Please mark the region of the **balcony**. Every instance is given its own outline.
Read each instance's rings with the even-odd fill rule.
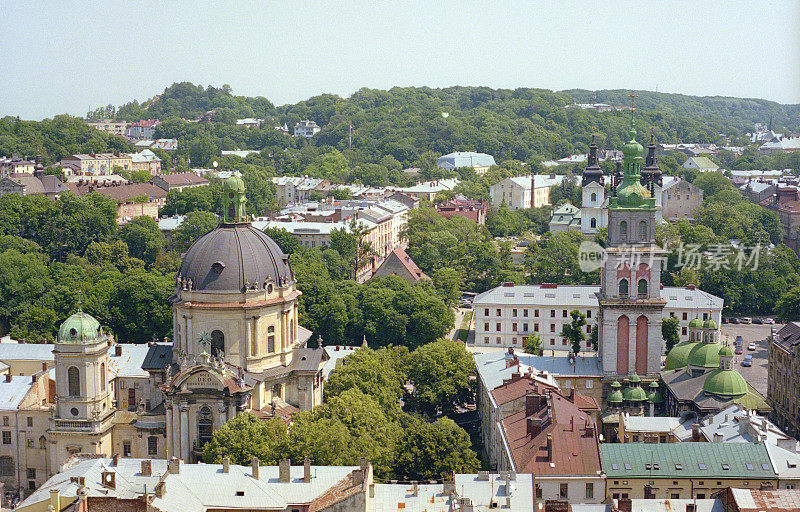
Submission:
[[[58,430],[83,431],[92,431],[93,429],[91,421],[85,420],[73,420],[55,419],[55,428]]]

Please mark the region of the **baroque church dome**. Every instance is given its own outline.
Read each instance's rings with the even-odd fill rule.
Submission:
[[[699,343],[684,341],[674,346],[667,354],[665,362],[665,370],[672,370],[682,368],[688,365],[690,353]]]
[[[223,183],[222,197],[223,209],[220,225],[194,242],[184,256],[179,273],[181,285],[191,290],[213,292],[244,292],[250,290],[263,290],[271,285],[282,286],[294,281],[288,262],[288,257],[268,235],[251,225],[245,209],[246,200],[244,182],[234,174]]]
[[[688,365],[691,366],[705,368],[718,368],[720,360],[719,354],[723,346],[718,343],[698,343],[691,351],[689,355]]]
[[[105,335],[99,322],[92,316],[82,311],[79,305],[78,311],[65,320],[60,326],[56,343],[65,344],[89,344],[94,343],[103,338]]]
[[[710,373],[704,382],[703,391],[710,394],[725,396],[734,396],[743,395],[749,392],[749,388],[747,382],[738,371],[731,369],[717,369]]]

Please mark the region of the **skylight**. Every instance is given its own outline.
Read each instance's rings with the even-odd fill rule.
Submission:
[[[612,469],[614,470],[618,470],[619,468],[617,463],[612,463]]]
[[[676,463],[675,465],[675,469],[677,470],[681,470],[683,469],[683,465],[679,463]]]
[[[625,470],[631,470],[632,468],[630,464],[628,463],[626,463],[624,464]]]
[[[770,468],[769,464],[765,463],[762,463],[761,465],[762,469],[767,470],[771,469]]]
[[[746,463],[745,465],[747,470],[750,471],[754,470],[754,467],[752,463]]]
[[[700,470],[706,470],[706,464],[704,463],[699,463],[698,466]]]
[[[729,470],[730,468],[729,464],[725,463],[722,463],[722,469],[725,470]]]

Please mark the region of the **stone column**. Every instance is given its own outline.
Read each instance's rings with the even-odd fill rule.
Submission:
[[[228,407],[227,408],[227,419],[230,420],[234,419],[236,415],[236,400],[234,399],[230,399],[227,403]]]
[[[183,335],[181,339],[181,346],[185,353],[188,353],[189,349],[188,345],[191,337],[189,331],[189,322],[188,315],[183,315],[184,323],[184,329]]]
[[[246,364],[247,360],[254,356],[252,349],[252,329],[253,317],[245,317],[245,347],[241,350],[242,358],[242,362]]]
[[[172,425],[170,426],[172,443],[172,456],[181,457],[180,434],[180,411],[179,409],[180,405],[178,401],[174,400],[172,402]]]
[[[196,342],[195,338],[192,332],[192,315],[186,315],[186,352],[192,354],[199,354],[194,345]]]
[[[181,453],[180,458],[185,462],[190,462],[191,446],[190,447],[189,431],[188,404],[184,402],[180,406],[180,410],[181,422],[180,426],[181,430],[180,434],[181,442]]]
[[[170,459],[174,451],[172,443],[173,441],[173,419],[172,402],[169,400],[165,402],[166,414],[166,432],[167,436],[166,441],[166,457],[168,461]]]

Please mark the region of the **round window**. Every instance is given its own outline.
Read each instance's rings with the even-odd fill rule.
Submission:
[[[268,284],[267,287],[267,292],[268,294],[272,294],[274,289],[272,284]]]
[[[79,412],[77,408],[72,408],[71,411],[70,411],[73,416],[78,416]]]
[[[70,331],[70,335],[74,337],[77,333],[76,329],[75,328],[71,328]]]

